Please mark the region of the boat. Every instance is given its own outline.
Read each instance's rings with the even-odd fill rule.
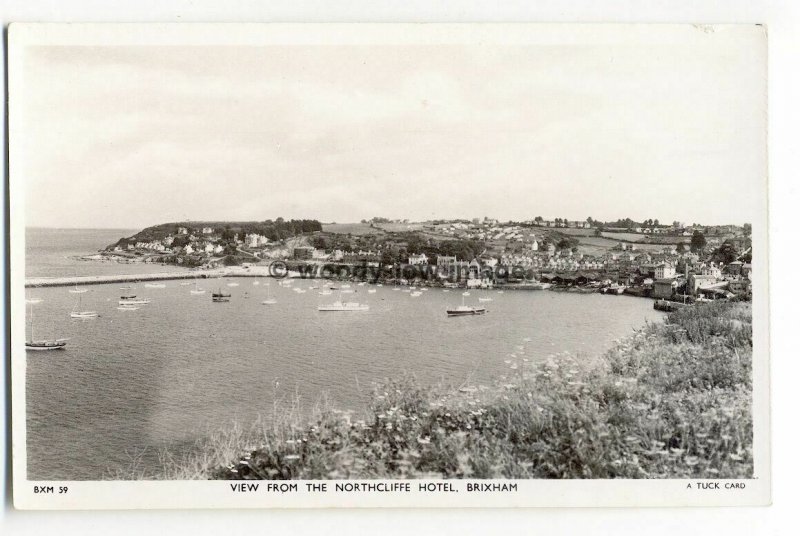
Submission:
[[[324,289],[326,290],[322,290],[318,293],[321,295],[331,295],[332,293],[332,291],[330,290]]]
[[[254,280],[252,284],[255,286],[261,285],[260,284],[259,280]]]
[[[26,350],[37,351],[61,350],[66,347],[66,341],[69,339],[43,340],[37,341],[34,339],[33,324],[33,308],[31,305],[29,314],[30,322],[30,339],[25,342],[25,346]]]
[[[69,289],[70,294],[71,293],[80,294],[85,293],[89,290],[85,288],[79,288],[77,283],[76,281],[75,288],[73,289]]]
[[[140,305],[148,304],[152,301],[147,298],[136,298],[136,296],[126,297],[128,296],[122,296],[118,303],[120,305]]]
[[[481,315],[487,312],[484,307],[477,307],[466,305],[464,301],[464,297],[469,295],[468,291],[467,292],[462,293],[462,304],[454,309],[447,309],[446,312],[448,316],[468,316]]]
[[[94,318],[100,315],[95,311],[79,311],[77,310],[81,303],[81,297],[79,297],[78,301],[73,309],[70,314],[71,318],[81,319]]]
[[[146,282],[145,287],[150,288],[165,288],[166,286],[165,284],[161,283],[147,283]]]
[[[123,286],[118,288],[120,288],[120,290],[130,290],[134,287],[130,286]]]
[[[368,289],[368,293],[373,294],[377,292],[377,290],[375,289]]]
[[[181,287],[182,286],[188,286],[192,284],[192,282],[190,281],[180,282]]]
[[[413,291],[415,292],[411,292],[410,295],[412,297],[419,297],[423,293],[419,291]]]
[[[54,341],[26,341],[25,346],[27,350],[38,351],[55,350],[64,349],[66,345],[66,341],[63,339],[58,339]]]
[[[239,285],[240,284],[235,282],[234,282],[227,283],[227,286],[230,287],[238,287]]]
[[[122,304],[124,305],[119,305],[116,310],[125,311],[132,311],[140,309],[138,308],[140,307],[134,305],[128,304]]]
[[[195,284],[195,289],[190,290],[190,294],[195,295],[201,295],[206,293],[207,292],[203,289],[198,287],[197,281],[195,281],[194,286]]]
[[[492,298],[488,297],[480,297],[479,300],[479,302],[489,302],[493,301]]]
[[[356,302],[347,302],[337,301],[330,304],[318,306],[318,311],[326,312],[345,311],[369,311],[369,305]]]
[[[603,293],[607,294],[618,295],[622,295],[627,287],[618,283],[613,283],[604,289]]]
[[[348,289],[352,287],[348,284],[346,284],[339,286],[343,289]]]
[[[347,311],[365,311],[369,310],[369,304],[362,304],[358,302],[343,302],[340,295],[345,291],[340,291],[339,299],[331,304],[318,305],[318,311],[328,312]]]
[[[502,294],[505,292],[501,290],[500,290],[496,292],[498,293],[496,294]]]
[[[267,285],[267,299],[261,302],[264,305],[269,305],[276,304],[277,300],[273,298],[270,297],[270,286],[268,282]]]
[[[213,293],[212,294],[212,301],[215,302],[229,302],[230,300],[231,294],[229,293],[223,293],[220,288],[218,291]]]

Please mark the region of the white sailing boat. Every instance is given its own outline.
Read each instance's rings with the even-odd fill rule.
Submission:
[[[25,343],[26,350],[39,351],[60,350],[65,348],[67,339],[65,338],[53,340],[43,340],[37,341],[34,339],[33,324],[33,308],[31,305],[29,314],[30,322],[30,338]]]
[[[196,280],[194,284],[195,288],[191,290],[190,289],[190,294],[195,295],[201,295],[206,293],[207,292],[203,289],[198,287],[198,284]]]
[[[269,305],[276,304],[277,300],[271,297],[270,292],[270,285],[268,281],[266,285],[267,287],[267,299],[261,302],[264,305]]]
[[[70,314],[70,318],[83,319],[94,318],[100,315],[95,311],[84,311],[78,310],[80,305],[81,305],[82,297],[79,297],[78,301],[73,309]]]

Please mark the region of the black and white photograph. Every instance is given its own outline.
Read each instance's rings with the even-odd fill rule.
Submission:
[[[766,30],[760,25],[369,25],[21,25],[9,29],[12,368],[15,502],[22,508],[128,508],[192,504],[192,486],[204,486],[198,507],[345,506],[764,505],[769,499]]]

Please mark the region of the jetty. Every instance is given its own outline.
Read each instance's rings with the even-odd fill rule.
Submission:
[[[224,277],[248,277],[259,278],[263,277],[302,278],[303,274],[292,270],[278,273],[273,272],[268,265],[243,267],[237,266],[209,269],[199,269],[170,272],[142,274],[82,276],[50,277],[26,278],[25,288],[34,288],[94,285],[102,284],[147,282],[173,280],[181,280],[202,279]]]
[[[171,272],[144,274],[112,275],[84,276],[52,277],[28,278],[25,281],[25,288],[59,287],[63,286],[123,283],[145,282],[167,280],[188,279],[218,277],[224,275],[224,271],[216,270],[214,271],[197,271]]]

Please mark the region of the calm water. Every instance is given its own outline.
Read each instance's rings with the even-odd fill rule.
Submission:
[[[178,267],[169,265],[133,264],[121,264],[114,262],[86,261],[75,260],[73,257],[82,255],[93,254],[122,238],[135,234],[137,230],[115,229],[59,229],[27,228],[26,233],[26,277],[53,277],[134,274],[177,271]]]
[[[144,463],[154,463],[157,451],[163,447],[179,449],[211,430],[237,422],[248,424],[271,413],[273,404],[297,394],[308,407],[325,391],[338,407],[363,410],[373,381],[411,371],[424,383],[466,381],[488,383],[508,370],[504,361],[527,336],[526,357],[539,360],[554,352],[569,351],[591,358],[636,327],[660,317],[648,299],[541,292],[492,293],[487,316],[447,319],[444,309],[460,303],[460,293],[430,289],[418,298],[386,286],[369,295],[366,287],[357,287],[356,299],[370,303],[369,313],[319,313],[315,307],[325,298],[312,289],[301,295],[272,283],[269,287],[277,305],[261,305],[267,291],[265,278],[258,287],[241,277],[239,287],[226,287],[227,281],[214,281],[233,294],[231,303],[212,303],[210,295],[190,295],[190,287],[167,281],[167,289],[151,289],[139,284],[134,292],[153,301],[136,311],[118,311],[119,284],[97,286],[82,296],[82,308],[96,310],[103,316],[88,321],[68,318],[77,296],[62,288],[31,290],[28,295],[44,299],[34,308],[36,337],[70,337],[66,352],[27,352],[28,471],[31,479],[99,479],[111,469],[129,467],[132,455],[145,449]],[[306,289],[312,282],[296,281],[295,285]],[[201,284],[210,292],[215,286],[207,280]]]

